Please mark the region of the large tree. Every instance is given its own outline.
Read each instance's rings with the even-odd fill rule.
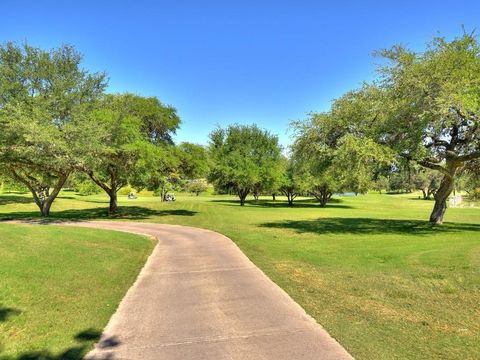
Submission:
[[[119,190],[130,182],[134,185],[144,185],[155,170],[164,153],[163,148],[170,146],[171,136],[179,125],[177,121],[171,122],[168,116],[166,124],[162,105],[159,101],[130,94],[118,94],[116,95],[107,95],[97,104],[97,108],[90,113],[90,120],[97,130],[96,136],[89,139],[89,142],[85,144],[84,161],[81,168],[89,177],[109,195],[110,199],[109,212],[113,214],[117,213],[117,194]]]
[[[81,55],[70,45],[47,51],[27,45],[18,45],[9,43],[0,47],[0,164],[9,176],[23,184],[30,190],[42,216],[48,216],[52,204],[69,176],[77,165],[78,156],[82,149],[82,145],[90,135],[92,129],[86,126],[83,115],[102,93],[106,85],[104,74],[91,74],[81,68]]]
[[[225,129],[220,128],[213,131],[210,135],[211,142],[210,149],[211,158],[213,163],[209,178],[216,188],[235,192],[239,197],[241,207],[245,204],[246,196],[260,186],[268,187],[272,178],[278,174],[278,169],[281,165],[281,149],[278,143],[278,138],[267,131],[259,128],[255,125],[231,125]]]
[[[372,141],[359,129],[355,131],[349,119],[350,103],[343,104],[339,101],[331,111],[322,113],[312,113],[307,120],[294,122],[292,126],[296,135],[292,148],[292,154],[305,173],[304,179],[309,183],[308,190],[319,202],[321,207],[325,207],[335,191],[352,191],[358,193],[366,192],[372,186],[374,173],[377,168],[385,166],[391,159],[391,155],[388,150]]]
[[[377,140],[390,146],[401,156],[442,174],[443,178],[434,196],[435,204],[429,220],[437,225],[443,222],[448,197],[454,189],[455,180],[460,171],[480,157],[480,48],[476,36],[465,34],[451,41],[440,38],[435,38],[424,52],[419,53],[397,46],[380,53],[389,62],[380,67],[381,77],[377,84],[382,95],[380,110],[373,119],[373,127],[377,129]]]

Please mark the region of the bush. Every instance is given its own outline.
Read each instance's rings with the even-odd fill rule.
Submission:
[[[132,192],[134,192],[134,189],[133,188],[129,186],[126,186],[122,188],[118,191],[119,196],[120,195],[127,195],[131,193]]]
[[[94,183],[94,182],[85,180],[77,184],[76,188],[77,192],[81,195],[92,195],[100,193],[102,190],[99,186]]]
[[[197,197],[200,193],[208,191],[208,184],[206,180],[204,179],[194,179],[196,180],[192,180],[187,184],[186,189],[187,191],[196,195]]]

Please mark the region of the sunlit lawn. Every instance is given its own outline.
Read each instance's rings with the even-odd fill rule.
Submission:
[[[0,359],[57,360],[80,359],[91,347],[127,290],[134,281],[154,245],[152,240],[136,235],[97,230],[64,228],[49,226],[38,226],[0,224]]]
[[[480,353],[480,209],[448,209],[444,226],[432,228],[426,221],[433,203],[419,199],[417,194],[399,195],[371,195],[336,198],[326,209],[319,208],[314,201],[304,199],[292,208],[287,207],[283,198],[273,202],[266,197],[257,204],[250,202],[243,208],[237,205],[234,196],[177,196],[176,203],[163,203],[148,194],[135,200],[120,199],[121,213],[116,219],[181,224],[213,229],[231,237],[251,259],[298,302],[344,346],[358,359],[479,359]],[[102,195],[83,197],[66,191],[52,208],[52,215],[58,219],[97,219],[106,217],[107,198]],[[36,209],[29,199],[20,193],[0,197],[0,218],[22,218],[36,216]],[[68,241],[67,229],[65,233],[57,242]],[[79,264],[77,272],[90,271]],[[59,314],[53,321],[61,322],[63,315]],[[46,232],[44,227],[32,231]],[[17,252],[21,253],[21,244],[17,244]]]

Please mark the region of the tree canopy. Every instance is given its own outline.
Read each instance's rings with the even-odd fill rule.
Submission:
[[[209,150],[213,165],[208,179],[217,187],[236,193],[240,200],[240,205],[244,205],[248,194],[262,186],[268,187],[273,179],[279,172],[281,153],[281,149],[278,143],[278,138],[267,131],[259,128],[255,125],[231,125],[226,128],[218,128],[210,134],[211,141]]]
[[[92,74],[81,68],[82,57],[73,47],[65,46],[48,51],[26,45],[21,46],[9,43],[0,47],[0,163],[3,169],[17,181],[25,185],[30,191],[43,216],[49,215],[51,205],[69,176],[78,164],[77,160],[85,139],[90,137],[93,130],[84,124],[84,114],[101,95],[106,85],[105,75],[100,73]]]
[[[141,186],[147,183],[147,178],[157,169],[170,138],[171,134],[177,127],[179,123],[162,124],[163,118],[161,109],[162,105],[159,101],[155,101],[130,94],[105,95],[90,114],[90,124],[96,128],[96,136],[90,138],[86,146],[88,150],[84,152],[81,170],[87,173],[89,177],[110,196],[110,213],[117,213],[117,192],[123,187],[130,183]],[[166,139],[167,144],[160,142],[159,132],[153,139],[149,127],[154,122],[157,129],[163,128],[162,138]],[[145,102],[150,106],[144,107]],[[157,118],[151,114],[158,114]],[[155,110],[154,105],[160,109]]]

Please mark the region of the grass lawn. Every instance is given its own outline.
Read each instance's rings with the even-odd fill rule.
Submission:
[[[242,209],[234,198],[227,196],[177,196],[176,203],[163,203],[150,196],[141,196],[135,200],[126,200],[124,195],[119,202],[122,208],[119,220],[130,220],[182,224],[212,229],[231,237],[255,263],[298,302],[348,350],[359,359],[480,359],[480,208],[448,209],[444,226],[431,228],[427,221],[433,202],[418,199],[418,194],[398,195],[369,195],[337,198],[323,210],[306,198],[289,209],[282,198],[274,202],[265,197],[257,204],[250,202]],[[52,208],[52,217],[59,219],[94,219],[106,217],[107,198],[102,195],[84,197],[65,191]],[[0,218],[25,218],[37,216],[35,208],[28,195],[13,194],[0,197]],[[35,236],[46,231],[44,227],[30,230]],[[77,271],[90,271],[83,266],[78,266]],[[63,314],[58,314],[56,321],[63,321]],[[46,321],[38,314],[38,323]],[[64,234],[64,241],[71,237]],[[37,290],[30,293],[37,295]]]
[[[43,360],[80,359],[91,347],[127,290],[134,281],[154,245],[152,240],[136,235],[97,230],[40,226],[0,224],[0,359]]]

